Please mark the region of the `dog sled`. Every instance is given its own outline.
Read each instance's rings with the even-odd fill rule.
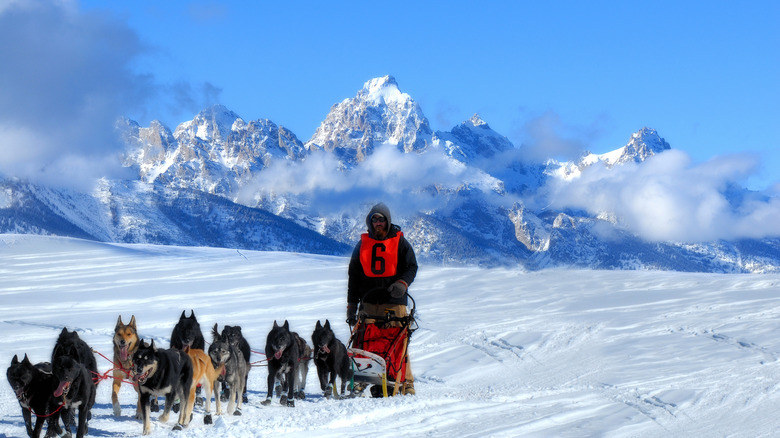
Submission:
[[[386,311],[381,315],[369,315],[359,312],[360,317],[352,330],[347,350],[353,372],[352,388],[361,394],[368,386],[372,384],[371,393],[374,397],[387,397],[392,392],[393,396],[405,390],[405,379],[408,362],[407,352],[412,333],[418,328],[414,316],[416,304],[412,296],[407,294],[411,304],[407,316],[397,316],[393,311]],[[370,290],[359,303],[358,309],[362,309],[363,299],[374,291]]]

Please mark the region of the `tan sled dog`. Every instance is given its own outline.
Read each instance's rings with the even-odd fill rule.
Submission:
[[[193,372],[192,387],[190,393],[189,405],[192,406],[196,392],[195,390],[198,384],[202,385],[205,398],[205,404],[206,414],[204,417],[204,424],[212,424],[211,411],[211,396],[212,392],[216,401],[216,415],[222,415],[220,398],[218,385],[216,385],[216,381],[225,369],[225,363],[221,364],[215,369],[209,356],[201,349],[189,349],[187,352],[191,359],[193,364]]]
[[[118,394],[123,381],[129,381],[132,368],[132,358],[139,345],[139,338],[137,332],[135,317],[131,315],[131,321],[127,324],[123,324],[121,314],[117,322],[113,338],[113,361],[115,365],[113,372],[112,399],[113,410],[115,416],[120,416],[121,412],[121,407],[119,403]],[[141,418],[140,404],[137,402],[136,418]],[[134,390],[138,393],[137,385],[133,385]]]

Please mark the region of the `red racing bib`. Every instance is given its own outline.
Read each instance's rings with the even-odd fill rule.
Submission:
[[[365,275],[369,277],[391,277],[396,275],[398,258],[398,245],[403,232],[398,232],[394,237],[383,240],[376,240],[372,238],[366,233],[361,235],[360,261]]]

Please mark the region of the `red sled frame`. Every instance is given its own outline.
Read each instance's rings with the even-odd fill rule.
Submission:
[[[412,302],[412,306],[407,316],[398,317],[392,312],[387,312],[383,315],[361,315],[357,323],[353,328],[348,347],[348,353],[351,359],[353,371],[353,388],[356,383],[372,384],[381,386],[383,396],[388,398],[388,382],[393,382],[393,390],[392,395],[396,395],[402,390],[406,383],[405,379],[408,362],[407,356],[409,342],[412,332],[417,329],[414,313],[416,305],[412,297],[408,295]]]

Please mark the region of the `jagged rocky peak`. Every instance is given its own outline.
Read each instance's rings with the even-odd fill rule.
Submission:
[[[669,143],[659,136],[655,129],[645,127],[633,134],[631,140],[627,146],[639,152],[641,151],[647,153],[659,153],[671,149]]]
[[[474,114],[471,118],[452,128],[450,132],[437,131],[434,138],[434,143],[440,144],[445,150],[448,155],[460,161],[471,162],[477,158],[491,158],[500,153],[514,148],[513,144],[505,137],[492,130],[489,126],[478,114]]]
[[[395,104],[404,103],[412,98],[409,95],[401,92],[395,79],[393,76],[388,75],[383,77],[371,79],[364,84],[363,89],[358,93],[363,95],[368,100],[372,101],[377,104],[383,103],[388,104],[393,103]]]
[[[344,165],[351,166],[366,159],[380,145],[385,143],[395,145],[404,152],[417,151],[423,149],[430,143],[433,133],[426,118],[417,104],[408,94],[401,92],[395,79],[389,75],[367,81],[355,97],[346,99],[334,105],[311,139],[305,144],[308,150],[321,148],[327,151],[333,151]]]
[[[645,127],[633,134],[629,142],[623,148],[619,149],[607,157],[606,161],[608,165],[631,162],[641,162],[654,155],[670,149],[670,145],[652,128]]]
[[[181,136],[200,139],[204,141],[225,141],[235,125],[241,126],[245,125],[243,119],[235,113],[222,105],[213,105],[200,112],[193,120],[180,124],[176,129],[174,135],[178,138]]]
[[[479,114],[475,113],[469,120],[470,123],[475,127],[479,127],[485,129],[490,129],[487,123],[483,120]]]

